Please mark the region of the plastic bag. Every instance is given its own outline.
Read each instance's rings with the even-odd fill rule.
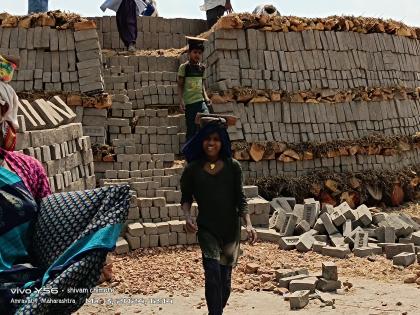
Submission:
[[[145,16],[152,16],[154,13],[156,9],[154,5],[152,4],[154,3],[149,2],[145,2],[146,4],[146,8],[143,12],[142,15]]]
[[[13,77],[14,71],[16,69],[16,65],[10,62],[0,55],[0,80],[4,82],[9,82],[11,81]]]

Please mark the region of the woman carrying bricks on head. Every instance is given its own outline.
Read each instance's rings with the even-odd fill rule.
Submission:
[[[197,130],[195,122],[196,115],[199,113],[210,113],[207,104],[212,103],[207,95],[204,82],[205,82],[205,65],[200,62],[204,51],[204,39],[192,37],[187,37],[188,43],[188,61],[185,63],[180,65],[178,73],[178,94],[180,97],[180,111],[185,113],[187,129],[186,137],[187,141],[193,137]]]
[[[182,207],[186,220],[186,228],[188,233],[197,233],[199,244],[201,249],[205,276],[205,293],[208,309],[210,315],[221,315],[230,295],[232,267],[236,265],[240,250],[241,218],[246,222],[246,228],[250,242],[254,244],[257,238],[256,232],[252,225],[247,209],[247,203],[243,192],[242,171],[239,162],[232,158],[230,139],[226,129],[226,121],[221,118],[201,118],[208,121],[200,130],[185,146],[183,150],[188,163],[181,177]],[[197,223],[191,216],[191,206],[194,198],[198,205],[198,211]]]
[[[136,44],[138,32],[137,23],[137,15],[151,16],[156,14],[155,0],[106,0],[100,7],[102,11],[109,9],[115,11],[118,30],[120,37],[129,52],[134,52],[136,49]]]

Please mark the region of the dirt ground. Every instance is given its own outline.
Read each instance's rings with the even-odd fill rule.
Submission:
[[[230,315],[237,314],[285,314],[292,313],[289,309],[289,305],[280,294],[275,281],[274,270],[279,268],[308,269],[309,274],[320,274],[322,261],[334,261],[338,266],[340,280],[350,289],[341,291],[337,294],[322,294],[325,300],[335,300],[334,309],[330,306],[323,306],[319,299],[313,299],[306,308],[293,313],[307,314],[420,314],[420,285],[402,283],[407,275],[420,272],[420,265],[416,264],[406,268],[392,266],[392,261],[380,256],[365,258],[352,257],[344,260],[327,257],[312,252],[302,253],[295,251],[280,251],[277,244],[262,242],[252,246],[246,244],[242,246],[243,253],[233,274],[232,286],[234,291],[224,314]],[[206,306],[204,296],[204,280],[199,246],[176,246],[171,248],[140,249],[125,255],[113,256],[114,279],[110,282],[105,283],[100,287],[113,291],[106,293],[94,293],[81,310],[76,313],[81,315],[96,314],[179,314],[185,315],[206,314]],[[398,209],[388,209],[389,213],[395,211],[408,213],[413,216],[420,217],[420,206],[411,204]],[[256,274],[248,274],[246,265],[250,263],[257,264],[259,268]]]
[[[354,286],[350,291],[342,295],[336,294],[323,294],[323,298],[330,300],[335,299],[334,309],[330,306],[321,307],[321,302],[317,299],[311,300],[308,306],[298,311],[290,311],[289,303],[280,296],[269,292],[246,291],[245,293],[233,293],[224,314],[229,315],[239,314],[254,315],[266,314],[264,315],[293,314],[297,313],[302,314],[358,314],[362,315],[371,314],[420,314],[420,302],[419,298],[420,290],[414,285],[406,285],[398,283],[384,283],[372,280],[360,279],[350,279]],[[149,296],[138,295],[102,294],[93,294],[92,298],[97,300],[102,299],[108,303],[112,301],[127,304],[116,305],[98,305],[99,301],[90,301],[75,314],[83,315],[100,314],[106,315],[155,314],[186,315],[207,315],[205,302],[203,300],[204,292],[201,288],[187,297],[177,294],[171,296],[164,292]],[[134,299],[148,301],[149,305],[139,304],[128,304],[139,302]],[[153,305],[149,303],[159,303]]]

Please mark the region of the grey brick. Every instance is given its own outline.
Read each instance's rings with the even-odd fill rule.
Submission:
[[[306,50],[313,50],[317,49],[316,41],[315,40],[314,31],[310,30],[306,31],[302,31],[303,43]]]
[[[74,38],[76,42],[78,42],[91,39],[98,39],[98,34],[96,30],[97,29],[90,29],[88,30],[75,31],[74,34]]]

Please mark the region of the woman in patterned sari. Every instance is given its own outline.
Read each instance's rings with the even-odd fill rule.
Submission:
[[[16,131],[18,127],[17,116],[18,98],[12,87],[5,82],[11,80],[17,61],[11,58],[0,57],[1,68],[0,79],[0,272],[10,272],[16,264],[27,257],[30,238],[30,224],[36,216],[38,205],[43,198],[51,194],[49,183],[44,169],[41,164],[34,158],[14,151],[16,140]],[[0,283],[4,283],[4,279],[0,275]]]
[[[108,187],[88,191],[64,193],[52,195],[47,176],[41,163],[34,158],[14,151],[16,140],[18,97],[7,81],[11,80],[15,66],[6,64],[11,60],[0,57],[0,314],[70,314],[83,305],[89,295],[90,289],[97,284],[107,253],[113,250],[128,212],[130,194],[128,186]],[[69,289],[85,288],[89,293],[77,294],[69,294]]]

